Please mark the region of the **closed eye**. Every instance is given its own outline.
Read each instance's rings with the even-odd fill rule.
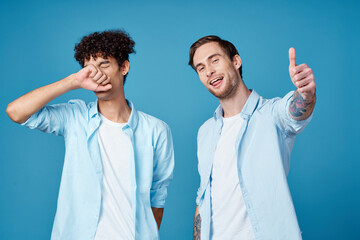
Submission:
[[[110,66],[110,61],[106,61],[108,60],[100,62],[99,66],[102,68],[106,68]]]

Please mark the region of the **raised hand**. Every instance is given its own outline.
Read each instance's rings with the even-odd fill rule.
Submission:
[[[308,102],[312,101],[312,100],[315,96],[316,86],[312,69],[306,64],[304,64],[296,65],[296,52],[294,48],[290,48],[289,51],[289,59],[290,63],[289,68],[289,72],[291,79],[293,83],[297,88],[298,92],[300,93],[304,100]]]
[[[79,87],[89,90],[97,92],[106,91],[110,89],[111,89],[112,85],[110,83],[110,78],[98,68],[91,64],[85,67],[75,74],[75,78],[79,85]]]
[[[293,83],[297,88],[293,95],[292,99],[289,106],[289,112],[292,118],[296,120],[303,120],[309,117],[313,111],[315,105],[316,99],[316,86],[312,69],[306,64],[296,65],[296,52],[294,48],[289,48],[289,62],[290,60],[289,68],[289,72],[291,79]]]

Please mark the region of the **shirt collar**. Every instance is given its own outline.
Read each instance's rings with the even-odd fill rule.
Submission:
[[[139,118],[138,113],[134,107],[133,103],[131,101],[127,100],[126,100],[128,104],[132,111],[131,112],[128,122],[129,127],[134,131],[135,130],[138,123]]]
[[[93,102],[92,106],[90,107],[89,112],[90,119],[95,118],[93,117],[98,117],[100,116],[98,110],[98,100],[94,101],[96,102]]]
[[[248,98],[241,112],[241,117],[245,119],[250,118],[253,113],[255,110],[259,100],[260,96],[255,90],[250,89],[251,91],[251,93]],[[221,103],[217,108],[214,113],[214,116],[215,120],[222,118],[223,114],[223,109],[221,105]]]
[[[138,120],[139,118],[138,113],[134,106],[134,104],[130,101],[126,99],[126,101],[128,105],[131,109],[130,117],[129,117],[127,125],[134,131],[137,126]],[[92,120],[94,118],[100,120],[100,114],[98,110],[98,100],[96,100],[89,110],[89,115]]]

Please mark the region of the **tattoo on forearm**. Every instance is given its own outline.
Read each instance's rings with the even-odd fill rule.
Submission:
[[[307,103],[303,98],[298,92],[299,91],[295,91],[293,97],[293,98],[290,103],[289,110],[290,114],[295,117],[300,117],[307,111],[306,107],[312,103]]]
[[[201,219],[200,214],[198,214],[195,219],[193,231],[193,240],[201,240]]]

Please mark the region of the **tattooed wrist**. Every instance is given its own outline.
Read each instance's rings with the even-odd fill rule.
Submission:
[[[298,91],[295,91],[293,95],[293,97],[290,103],[289,110],[290,114],[295,117],[302,117],[307,110],[307,108],[311,103],[306,102],[306,101]]]
[[[201,219],[200,214],[197,214],[195,218],[193,232],[193,240],[201,240]]]

